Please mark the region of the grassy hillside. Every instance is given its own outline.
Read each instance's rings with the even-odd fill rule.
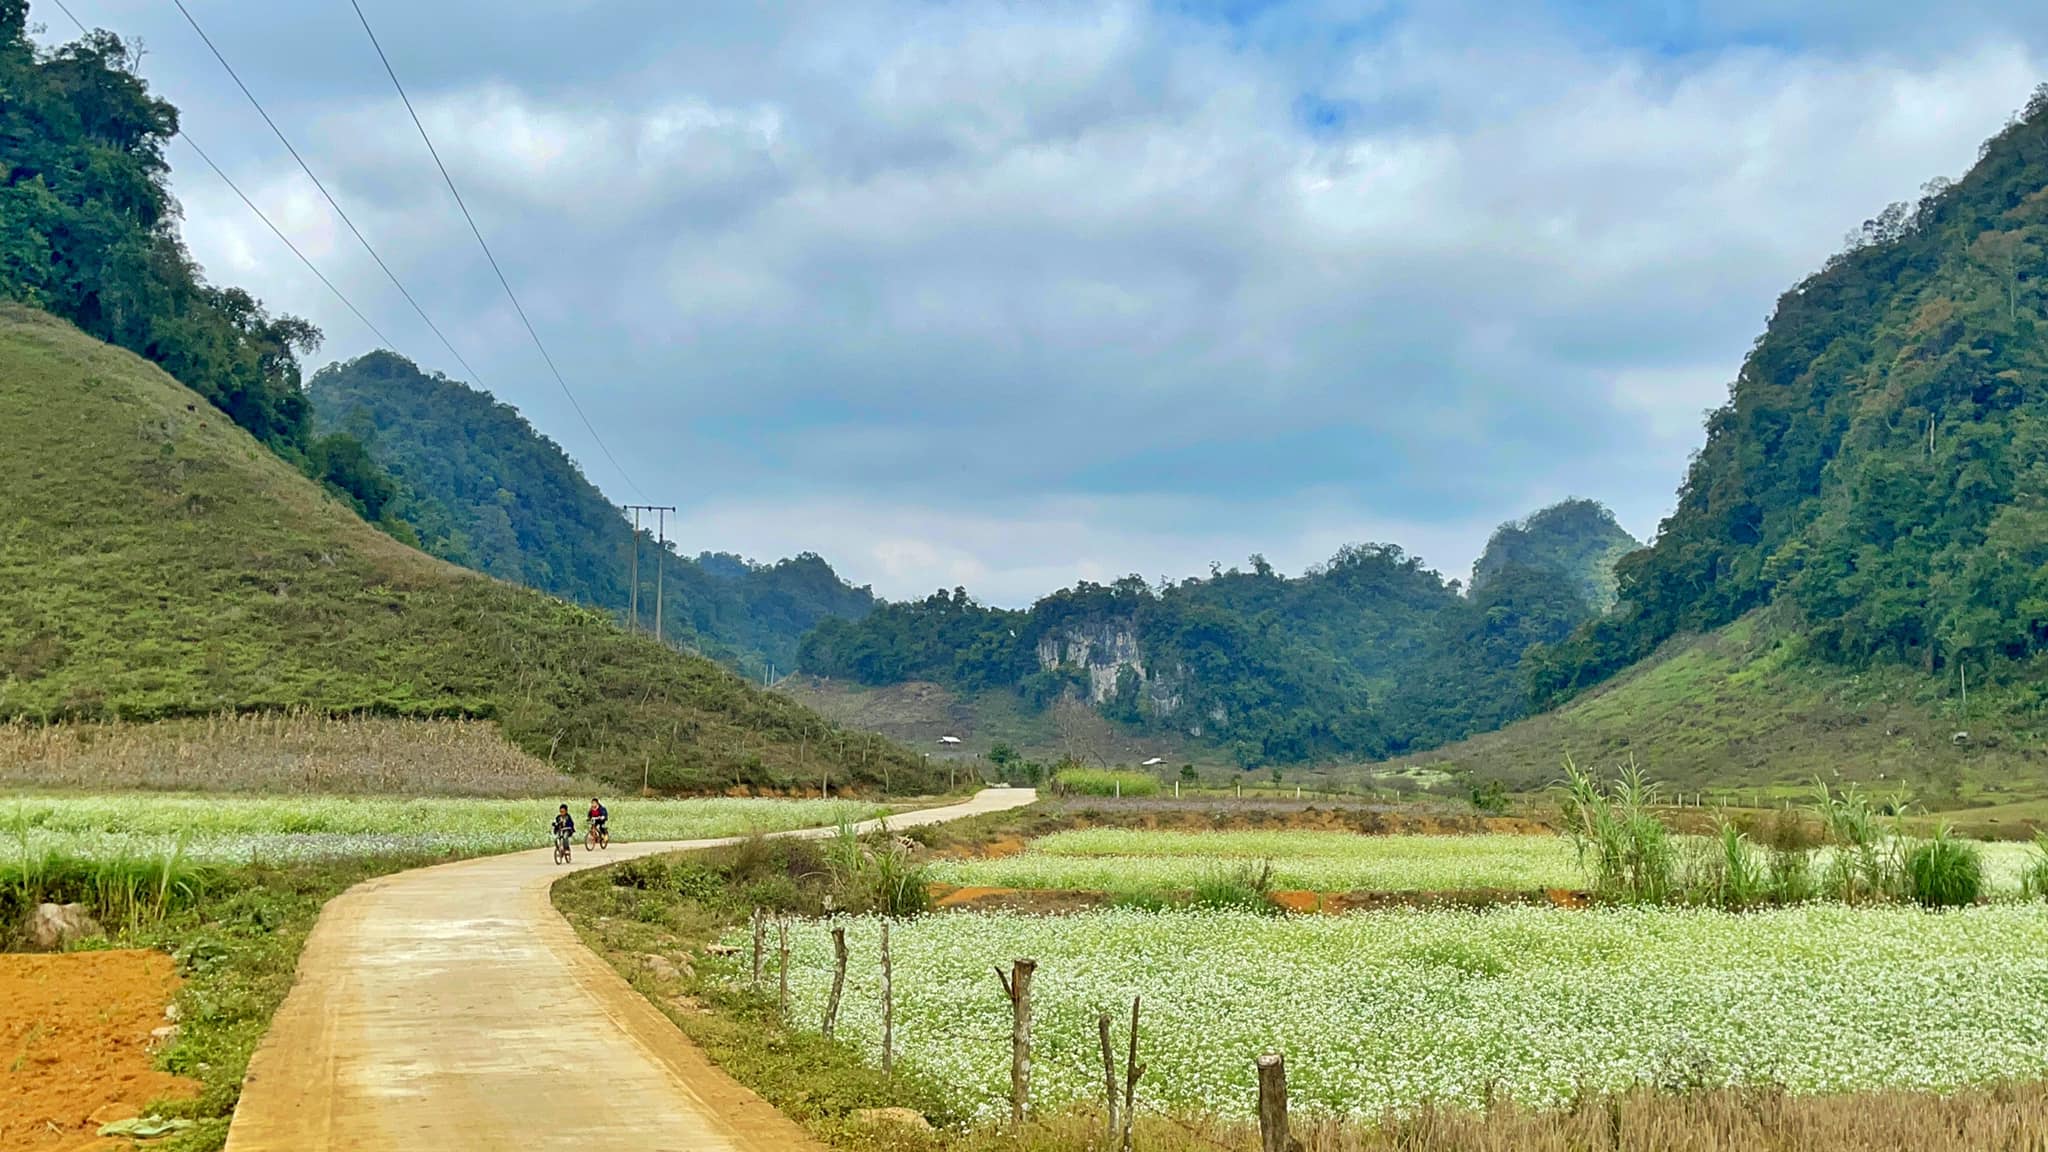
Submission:
[[[815,781],[828,760],[836,780],[879,777],[886,758],[900,787],[917,778],[917,760],[866,735],[842,733],[793,701],[758,691],[709,662],[627,636],[600,614],[463,570],[410,549],[372,528],[193,392],[149,364],[35,310],[0,306],[0,718],[154,719],[213,712],[286,709],[493,718],[518,745],[559,767],[662,788],[695,790]]]
[[[1757,611],[1714,633],[1677,639],[1628,672],[1552,711],[1394,765],[1429,765],[1505,782],[1518,789],[1540,788],[1558,779],[1567,753],[1586,767],[1609,769],[1631,756],[1669,787],[1731,801],[1810,790],[1815,779],[1859,782],[1882,793],[1904,785],[1917,802],[1935,807],[2006,805],[2048,796],[2048,728],[2026,692],[1972,690],[1966,711],[1958,680],[1937,678],[1895,665],[1852,672],[1810,658],[1807,639],[1796,629],[1773,625],[1771,614]]]

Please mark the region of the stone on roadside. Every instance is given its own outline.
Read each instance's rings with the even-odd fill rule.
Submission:
[[[669,958],[655,953],[643,953],[639,958],[648,971],[657,978],[665,981],[678,979],[688,974],[686,969],[679,966]]]
[[[37,948],[45,950],[62,949],[80,940],[98,936],[104,932],[101,926],[89,916],[84,905],[76,903],[62,904],[45,903],[38,906],[28,921],[28,931],[30,938]]]
[[[916,1110],[904,1107],[858,1109],[852,1115],[856,1123],[872,1127],[897,1127],[917,1132],[932,1132],[933,1128],[928,1119]]]

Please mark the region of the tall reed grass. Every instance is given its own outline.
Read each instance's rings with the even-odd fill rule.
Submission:
[[[1839,791],[1817,781],[1810,806],[1798,813],[1787,806],[1767,826],[1768,845],[1758,845],[1745,825],[1724,817],[1710,838],[1680,840],[1659,813],[1659,790],[1631,759],[1612,782],[1601,782],[1567,758],[1565,779],[1560,783],[1563,829],[1597,898],[1610,902],[1644,904],[1687,903],[1734,909],[1800,903],[1820,897],[1848,904],[1910,902],[1933,908],[1965,906],[1983,899],[1989,888],[1982,847],[1942,826],[1927,840],[1912,836],[1905,822],[1907,802],[1903,794],[1879,806],[1854,785]],[[2021,890],[2048,895],[2048,839],[2035,858],[2021,867]]]
[[[170,850],[156,853],[125,852],[89,858],[32,844],[30,823],[18,804],[9,828],[14,851],[0,862],[0,933],[21,922],[42,903],[80,903],[104,926],[133,930],[162,921],[167,914],[195,904],[204,896],[214,878],[213,870],[187,858],[182,837]]]

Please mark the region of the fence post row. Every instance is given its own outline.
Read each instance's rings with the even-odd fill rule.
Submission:
[[[1011,1084],[1011,1111],[1013,1124],[1021,1127],[1028,1109],[1031,1047],[1030,1030],[1031,1026],[1030,985],[1037,961],[1021,957],[1013,961],[1011,972],[1006,975],[999,966],[995,971],[1012,1006],[1013,1018]]]
[[[1258,1109],[1261,1138],[1261,1152],[1289,1152],[1289,1131],[1284,1060],[1279,1053],[1260,1056],[1256,1062],[1258,1085]]]

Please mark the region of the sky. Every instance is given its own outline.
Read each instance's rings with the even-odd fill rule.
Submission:
[[[1570,495],[1601,499],[1644,540],[1673,505],[1688,459],[1778,296],[1820,265],[1861,222],[1938,176],[1958,177],[2048,71],[2048,5],[2026,2],[1564,0],[1383,2],[1164,0],[1155,4],[882,0],[709,4],[654,0],[359,0],[449,169],[597,436],[587,430],[521,328],[346,0],[185,0],[192,14],[476,374],[450,356],[329,209],[174,6],[158,0],[65,0],[78,18],[141,42],[143,75],[182,110],[183,126],[408,357],[492,391],[557,440],[613,500],[678,505],[678,547],[773,558],[810,550],[891,599],[963,585],[986,602],[1016,606],[1080,579],[1183,577],[1259,554],[1295,573],[1355,541],[1395,542],[1449,577],[1465,575],[1494,527]],[[324,328],[315,367],[379,344],[186,147],[170,149],[185,238],[206,273]],[[46,41],[75,32],[51,0],[36,2]]]

